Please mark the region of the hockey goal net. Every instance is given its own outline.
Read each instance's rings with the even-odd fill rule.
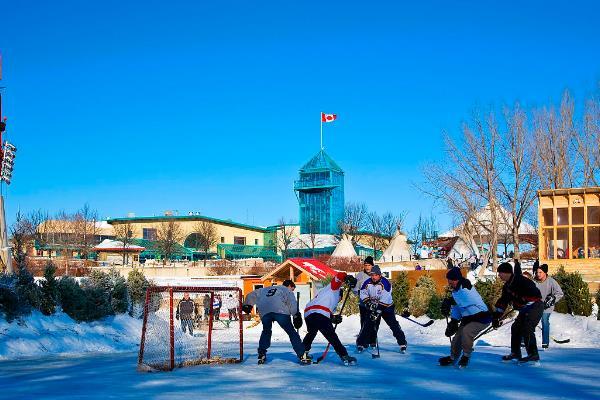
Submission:
[[[178,287],[154,286],[147,289],[145,301],[143,323],[138,362],[138,370],[171,370],[177,367],[213,363],[230,363],[241,362],[243,358],[243,331],[241,307],[242,303],[242,293],[238,287]]]

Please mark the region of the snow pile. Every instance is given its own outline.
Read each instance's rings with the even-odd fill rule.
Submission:
[[[101,353],[110,353],[136,350],[139,344],[142,321],[123,314],[88,323],[77,323],[68,316],[61,312],[51,316],[45,316],[36,310],[21,322],[8,323],[4,320],[0,320],[0,360],[13,359],[51,355],[79,355],[86,352]]]

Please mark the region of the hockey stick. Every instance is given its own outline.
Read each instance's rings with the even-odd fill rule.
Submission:
[[[374,359],[376,358],[380,358],[380,352],[378,340],[377,333],[377,321],[374,321],[374,330],[376,337],[376,344],[377,354],[372,354],[372,358]]]
[[[434,320],[432,319],[427,322],[423,324],[419,323],[418,321],[414,320],[409,317],[408,317],[401,315],[401,317],[406,319],[414,323],[423,327],[427,327],[431,326],[434,322]]]
[[[565,344],[570,342],[570,338],[564,339],[556,339],[555,337],[551,336],[550,335],[550,339],[554,342],[558,344]],[[542,330],[542,329],[539,325],[535,328]]]
[[[314,364],[317,364],[323,361],[327,355],[329,349],[331,345],[332,344],[328,342],[328,343],[324,352],[320,357],[318,357]],[[350,294],[351,290],[348,286],[347,288],[347,292],[341,306],[339,315],[341,315],[345,306],[347,300]],[[334,332],[336,329],[338,324],[337,323],[333,326]]]
[[[300,292],[297,292],[297,313],[300,313],[299,308],[299,302],[300,296]],[[297,328],[297,332],[299,333],[300,328]]]
[[[494,328],[493,325],[491,325],[485,329],[473,338],[473,342],[481,337],[486,334],[498,328]],[[511,309],[503,315],[500,319],[501,323],[502,322],[512,313],[513,309]],[[505,323],[501,324],[499,328],[505,325]],[[512,318],[507,321],[508,322],[509,322],[513,320]]]

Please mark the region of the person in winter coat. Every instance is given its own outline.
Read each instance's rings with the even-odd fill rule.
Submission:
[[[213,317],[216,321],[220,320],[220,312],[222,305],[222,300],[221,295],[217,294],[216,293],[213,297]]]
[[[302,341],[306,350],[305,357],[307,357],[317,333],[320,332],[333,347],[336,352],[345,364],[352,364],[356,362],[356,358],[349,356],[347,351],[336,334],[334,324],[337,325],[342,322],[342,314],[334,315],[337,306],[342,296],[341,286],[346,282],[350,290],[353,289],[357,282],[356,278],[343,272],[338,272],[329,284],[320,290],[315,296],[306,306],[304,312],[304,316],[307,328],[307,333]]]
[[[207,322],[209,319],[211,303],[211,297],[209,294],[205,294],[202,301],[204,312],[204,318]]]
[[[369,279],[371,270],[374,265],[373,257],[368,256],[364,259],[363,266],[363,271],[359,272],[356,276],[357,283],[355,288],[352,289],[355,294],[359,297],[359,305],[360,321],[361,331],[362,331],[366,321],[369,317],[370,311],[366,307],[363,301],[360,297],[360,290],[365,281]],[[377,346],[376,345],[376,340],[378,327],[378,323],[368,339],[368,343],[373,347]],[[358,340],[357,343],[358,346]]]
[[[516,359],[520,362],[539,361],[539,355],[536,341],[535,332],[536,327],[540,320],[545,306],[541,300],[541,294],[535,283],[521,274],[513,274],[513,269],[511,264],[505,262],[499,265],[497,271],[500,278],[504,283],[501,296],[496,303],[496,312],[494,313],[492,323],[494,328],[498,328],[501,324],[500,320],[510,303],[514,310],[518,310],[518,315],[511,327],[511,354],[501,357],[505,361]],[[524,341],[528,356],[523,358],[521,355],[521,341]]]
[[[405,352],[407,347],[406,338],[396,318],[392,296],[392,289],[391,284],[386,278],[382,277],[380,267],[376,265],[371,268],[370,278],[363,283],[360,292],[360,297],[366,307],[369,311],[369,318],[366,319],[357,340],[357,349],[360,353],[364,348],[368,346],[373,333],[378,325],[380,319],[384,320],[391,330],[398,343],[401,352]]]
[[[179,320],[181,319],[181,328],[184,333],[186,332],[186,327],[188,327],[189,333],[191,335],[193,335],[193,326],[195,307],[194,301],[190,299],[189,293],[185,292],[184,294],[184,298],[178,303],[176,311],[176,319]]]
[[[238,320],[238,315],[237,311],[239,306],[238,304],[239,304],[233,296],[232,294],[228,294],[225,300],[225,304],[228,311],[228,314],[229,320]]]
[[[544,301],[544,309],[541,320],[542,324],[542,348],[546,350],[549,346],[550,332],[550,316],[556,303],[562,299],[564,295],[560,286],[553,277],[548,276],[548,264],[543,264],[537,269],[536,274],[537,281],[536,283],[537,287],[540,291],[542,300]]]
[[[457,364],[461,367],[467,367],[473,350],[473,342],[476,335],[488,326],[492,320],[491,315],[486,304],[468,279],[463,277],[459,268],[455,267],[447,272],[446,276],[448,283],[452,290],[450,298],[444,299],[441,309],[444,316],[450,316],[451,320],[448,324],[445,334],[448,337],[453,337],[451,341],[451,355],[439,359],[440,365],[444,366],[453,365],[461,354],[463,354]]]
[[[288,335],[294,350],[299,359],[302,364],[309,364],[313,362],[305,353],[305,349],[301,339],[298,333],[294,328],[299,329],[302,325],[302,317],[298,309],[297,301],[293,293],[296,286],[291,280],[285,280],[282,284],[269,287],[265,287],[252,291],[247,295],[242,308],[244,312],[248,314],[252,311],[252,307],[256,305],[263,327],[259,341],[258,354],[258,364],[264,364],[266,361],[266,353],[271,344],[272,326],[273,322],[277,322]],[[291,317],[293,315],[293,324]]]

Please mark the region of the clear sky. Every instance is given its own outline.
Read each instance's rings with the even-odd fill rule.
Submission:
[[[12,221],[17,210],[73,211],[87,202],[103,217],[161,214],[164,210],[199,211],[206,215],[259,225],[275,224],[281,216],[298,220],[297,201],[291,186],[299,168],[319,150],[319,111],[338,113],[338,121],[325,127],[325,149],[346,172],[346,201],[364,202],[375,212],[407,210],[409,226],[420,213],[444,213],[412,186],[421,180],[420,168],[426,161],[442,157],[441,131],[457,132],[474,107],[500,106],[518,101],[532,107],[557,98],[568,87],[578,99],[593,91],[600,80],[600,7],[596,1],[541,2],[477,1],[420,1],[410,6],[399,1],[187,1],[0,1],[0,50],[3,56],[4,113],[8,116],[8,138],[18,146],[14,177],[7,196],[7,217]],[[451,221],[446,217],[440,217],[444,229]]]

